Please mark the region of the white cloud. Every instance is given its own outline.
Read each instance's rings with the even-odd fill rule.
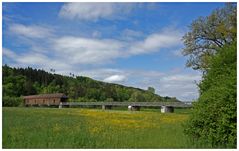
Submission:
[[[67,3],[63,5],[59,13],[59,16],[64,18],[71,19],[76,19],[88,21],[96,21],[99,19],[111,19],[111,18],[116,16],[120,14],[122,15],[123,14],[129,13],[134,7],[135,6],[131,3]]]
[[[116,58],[128,57],[133,55],[137,55],[151,53],[159,51],[164,48],[173,48],[181,44],[180,37],[180,32],[176,30],[169,31],[165,30],[160,33],[152,34],[148,36],[142,41],[125,41],[113,39],[104,39],[77,37],[69,36],[65,36],[53,39],[52,49],[56,51],[61,57],[67,56],[71,56],[70,61],[75,64],[79,63],[82,64],[102,64],[110,62]]]
[[[182,82],[190,80],[199,80],[200,79],[200,75],[195,75],[197,76],[193,75],[189,75],[180,74],[176,75],[171,75],[163,78],[162,80],[166,82],[174,81],[178,81]]]
[[[24,64],[32,64],[30,65],[36,64],[45,66],[45,65],[49,64],[48,60],[49,61],[48,57],[45,56],[41,54],[37,53],[30,53],[28,54],[22,55],[16,58],[17,60],[17,62]]]
[[[129,53],[132,54],[141,54],[153,52],[158,51],[163,48],[170,48],[181,45],[181,40],[182,34],[180,31],[173,29],[164,29],[164,30],[158,33],[154,33],[148,36],[142,41],[137,41],[134,43],[133,44],[129,50]]]
[[[12,51],[6,48],[2,48],[3,54],[3,56],[5,56],[9,58],[13,58],[17,57],[16,53],[15,53]]]
[[[15,34],[29,38],[45,38],[50,36],[52,35],[51,31],[52,32],[49,28],[45,28],[41,26],[31,25],[32,26],[27,26],[20,24],[14,24],[10,25],[9,29],[11,33]]]
[[[93,39],[94,38],[98,38],[101,37],[101,32],[97,31],[94,31],[92,34]]]
[[[19,66],[32,66],[47,69],[53,68],[57,70],[68,69],[70,70],[71,69],[71,65],[70,64],[59,59],[54,58],[50,58],[47,56],[43,54],[36,52],[32,52],[22,53],[18,54],[13,51],[6,48],[3,48],[3,55],[8,58],[12,60]]]
[[[43,27],[39,26],[27,26],[19,24],[15,24],[10,27],[10,32],[18,35],[20,42],[30,46],[31,50],[47,56],[52,56],[53,53],[56,58],[53,59],[64,60],[73,64],[91,64],[95,65],[108,63],[112,61],[117,58],[128,57],[135,55],[146,54],[155,52],[159,51],[164,48],[169,48],[171,49],[181,44],[180,38],[181,34],[178,30],[174,29],[165,29],[160,32],[156,33],[146,36],[144,40],[118,40],[113,38],[109,39],[99,38],[89,38],[77,36],[69,36],[65,35],[61,36],[54,35],[51,28],[47,29]],[[133,37],[136,37],[141,35],[140,31],[135,31],[127,29],[125,31],[126,35]],[[92,36],[100,35],[96,31]]]
[[[130,42],[117,40],[113,39],[98,39],[94,38],[74,37],[62,37],[54,40],[54,49],[62,55],[71,56],[71,62],[75,63],[88,64],[99,64],[106,63],[113,60],[113,59],[123,57],[135,55],[144,54],[155,52],[160,50],[163,48],[171,48],[180,45],[180,39],[179,32],[175,31],[173,36],[171,33],[165,34],[166,30],[162,33],[159,33],[150,35],[145,38],[145,40],[141,41]]]
[[[137,31],[130,29],[126,29],[122,31],[121,36],[123,40],[133,41],[134,40],[138,38],[142,38],[144,35],[141,31]]]
[[[159,86],[159,93],[163,94],[161,95],[175,96],[184,101],[190,101],[194,99],[197,99],[198,95],[198,89],[196,83],[197,81],[198,83],[201,79],[201,75],[202,74],[194,72],[196,73],[181,73],[173,74],[175,73],[170,73],[164,76],[160,79]]]
[[[180,50],[175,50],[171,52],[173,53],[173,55],[177,57],[182,57],[183,55],[182,56],[182,51]]]
[[[103,81],[108,82],[120,82],[125,80],[127,78],[123,75],[113,75],[111,76],[110,76],[104,79]]]
[[[93,64],[98,63],[96,64],[106,63],[110,61],[112,60],[110,59],[116,58],[120,56],[120,50],[124,49],[124,44],[121,42],[116,40],[110,39],[100,39],[102,40],[89,38],[75,37],[62,37],[58,39],[55,39],[53,46],[56,52],[60,54],[61,56],[65,56],[69,57],[70,55],[70,60],[72,63]]]
[[[103,80],[107,77],[109,77],[113,75],[122,75],[127,76],[127,74],[123,71],[118,69],[106,68],[96,68],[90,69],[86,68],[88,69],[82,69],[77,73],[84,76],[86,76],[91,77],[98,80]]]

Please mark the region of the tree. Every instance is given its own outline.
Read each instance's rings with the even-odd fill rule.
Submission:
[[[32,95],[37,93],[37,91],[33,85],[32,81],[29,80],[25,82],[25,93],[24,94],[28,95]]]
[[[41,85],[37,82],[34,82],[33,87],[36,91],[36,94],[38,94],[42,93],[42,89]]]
[[[200,96],[198,100],[194,105],[193,113],[191,117],[186,126],[185,132],[198,142],[203,142],[210,145],[212,147],[224,147],[235,148],[237,141],[236,142],[237,132],[236,128],[237,122],[236,108],[237,98],[236,100],[237,92],[236,93],[237,86],[237,73],[236,69],[237,63],[236,41],[232,43],[225,45],[220,49],[218,50],[218,54],[211,60],[209,64],[209,68],[206,75],[203,76],[203,79],[199,85],[200,91]]]
[[[130,97],[129,102],[145,102],[145,98],[143,94],[137,91],[133,93],[132,92],[131,99]]]
[[[5,108],[5,106],[10,107],[16,107],[22,104],[23,104],[23,98],[21,97],[14,97],[4,96],[2,100],[2,103]]]
[[[155,89],[152,87],[148,87],[148,90],[147,91],[154,94],[155,93]]]
[[[111,98],[108,98],[104,101],[107,102],[112,102],[115,101]]]
[[[25,89],[24,85],[26,81],[26,77],[24,76],[19,75],[17,76],[10,75],[10,76],[4,78],[3,85],[3,96],[11,96],[18,97],[24,94],[25,90]]]
[[[53,73],[55,73],[55,69],[51,68],[50,71]]]
[[[118,101],[123,102],[123,101],[127,101],[130,97],[129,92],[128,94],[127,89],[117,87],[116,89],[116,93],[117,95]]]
[[[224,8],[214,10],[210,16],[204,17],[199,17],[197,20],[193,21],[190,27],[190,31],[183,36],[183,39],[185,47],[183,51],[183,55],[189,56],[189,58],[186,65],[196,70],[200,70],[205,71],[208,67],[209,62],[212,56],[214,56],[218,51],[221,48],[226,44],[230,43],[236,39],[237,27],[237,23],[236,19],[237,15],[237,10],[236,3],[227,3]]]

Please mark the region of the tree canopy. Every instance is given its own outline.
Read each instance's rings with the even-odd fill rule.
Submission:
[[[192,22],[192,23],[189,27],[190,30],[183,36],[183,40],[185,47],[183,50],[183,55],[189,56],[189,58],[186,65],[196,70],[200,70],[205,71],[208,67],[211,56],[214,56],[218,51],[221,48],[226,44],[230,43],[236,39],[237,27],[236,16],[237,18],[237,9],[235,3],[227,3],[225,7],[213,11],[212,14],[206,17],[200,17]]]

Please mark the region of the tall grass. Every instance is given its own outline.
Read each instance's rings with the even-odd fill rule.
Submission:
[[[155,111],[156,112],[146,111],[137,111],[133,112],[127,111],[116,111],[110,110],[104,111],[100,110],[73,108],[62,109],[46,108],[3,108],[3,148],[190,148],[194,147],[183,133],[182,123],[186,121],[189,115],[184,112],[180,113],[175,113],[165,114]]]

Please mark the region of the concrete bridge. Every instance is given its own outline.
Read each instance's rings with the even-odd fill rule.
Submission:
[[[61,108],[65,106],[69,107],[74,106],[102,106],[102,108],[103,110],[110,109],[114,106],[128,106],[128,109],[134,111],[139,111],[141,107],[161,107],[161,111],[162,113],[169,112],[173,112],[175,107],[180,108],[188,108],[192,107],[192,102],[61,102],[59,106],[59,108]]]

